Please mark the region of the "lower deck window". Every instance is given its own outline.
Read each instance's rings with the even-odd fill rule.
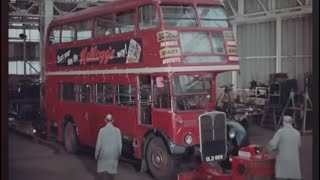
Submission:
[[[112,104],[113,102],[113,97],[112,84],[111,84],[105,83],[107,84],[97,84],[96,87],[96,102],[102,104]]]
[[[76,99],[76,90],[75,86],[76,88],[75,84],[71,83],[63,83],[62,86],[61,91],[62,91],[61,95],[62,93],[62,100],[69,101],[75,101]]]
[[[135,86],[131,85],[117,85],[116,88],[116,101],[118,105],[129,106],[135,106],[136,94],[136,90]]]
[[[61,83],[60,86],[60,90],[61,100],[66,101],[85,102],[91,102],[91,86],[88,84],[83,84],[65,83]]]
[[[79,102],[90,102],[91,100],[91,86],[87,84],[83,84],[79,85],[79,91],[78,89],[79,98]]]

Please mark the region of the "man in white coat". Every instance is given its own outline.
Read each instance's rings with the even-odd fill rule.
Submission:
[[[299,156],[299,150],[301,146],[301,137],[300,132],[295,129],[292,125],[292,117],[288,116],[283,116],[283,127],[277,131],[269,143],[270,149],[277,151],[276,160],[275,175],[277,179],[301,179],[300,161]]]
[[[106,126],[100,129],[97,140],[95,152],[95,157],[98,161],[97,167],[97,171],[102,179],[105,180],[113,180],[117,171],[119,156],[120,158],[122,147],[122,142],[120,130],[117,127],[113,126],[113,118],[111,114],[108,114],[105,119],[106,123]]]

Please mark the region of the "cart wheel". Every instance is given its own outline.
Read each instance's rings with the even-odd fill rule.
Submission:
[[[170,155],[164,143],[161,138],[157,137],[154,137],[149,143],[147,149],[146,160],[147,158],[147,164],[152,176],[158,180],[165,180],[163,179],[170,180],[174,178],[175,178],[176,173],[175,169],[176,169],[173,157]]]

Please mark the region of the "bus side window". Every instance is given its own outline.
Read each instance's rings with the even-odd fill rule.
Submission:
[[[122,12],[117,14],[116,17],[116,23],[115,32],[116,34],[123,33],[131,32],[135,30],[135,12],[134,10],[130,10],[132,11]]]
[[[76,99],[76,90],[75,86],[76,88],[75,84],[71,83],[63,83],[61,84],[62,86],[62,100],[67,101],[75,101]]]
[[[81,40],[88,39],[92,37],[93,23],[93,21],[91,20],[85,20],[87,21],[83,21],[76,23],[75,24],[76,36],[77,40]]]
[[[50,35],[48,41],[48,42],[50,45],[59,43],[60,41],[60,31],[61,27],[56,27],[52,28],[52,29],[50,33]]]
[[[75,40],[76,38],[76,29],[74,24],[69,24],[71,25],[63,25],[62,28],[61,38],[61,42],[71,42]]]
[[[81,84],[80,86],[79,84],[78,91],[78,97],[79,102],[91,102],[91,86],[87,84]]]
[[[98,17],[96,17],[95,30],[95,37],[102,37],[114,34],[113,30],[114,24],[113,20],[113,16],[110,14],[111,15],[106,15]]]
[[[104,84],[97,84],[96,87],[96,102],[102,104],[113,104],[113,88],[112,84],[106,83]]]
[[[156,9],[154,5],[147,5],[139,8],[139,29],[143,30],[144,29],[148,29],[156,27],[159,25],[159,17]]]
[[[171,108],[171,102],[170,89],[170,85],[168,77],[156,77],[153,79],[154,99],[153,97],[154,107],[157,108],[164,108],[166,109]]]
[[[132,85],[128,84],[124,85],[118,84],[116,87],[116,93],[115,91],[116,97],[116,101],[118,105],[129,106],[135,106],[136,104],[136,87]]]

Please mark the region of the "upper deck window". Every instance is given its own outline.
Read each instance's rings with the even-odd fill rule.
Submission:
[[[88,39],[92,37],[92,32],[93,26],[92,28],[93,23],[92,25],[92,20],[85,20],[87,21],[83,21],[76,23],[75,24],[77,39],[77,40],[81,40]]]
[[[68,25],[63,25],[62,28],[61,38],[61,42],[70,42],[75,40],[76,38],[76,29],[75,24],[72,24]]]
[[[116,16],[116,22],[115,33],[117,34],[122,33],[131,32],[135,30],[135,11],[133,10],[131,11],[118,13]]]
[[[92,20],[87,20],[83,21],[77,22],[71,24],[67,24],[62,26],[61,41],[62,42],[71,42],[75,40],[81,40],[88,39],[92,37],[93,24]]]
[[[196,18],[194,10],[192,6],[190,5],[161,5],[162,14],[163,14],[164,25],[168,27],[195,27],[196,25]]]
[[[225,11],[222,7],[210,7],[198,6],[197,8],[197,12],[200,18],[200,22],[202,27],[206,27],[221,28],[228,28],[229,24],[228,25],[227,17]]]
[[[180,37],[182,49],[183,54],[194,53],[202,53],[200,54],[207,53],[211,53],[211,47],[209,38],[209,34],[204,32],[182,32],[181,34],[180,32]]]
[[[222,62],[226,60],[226,59],[222,56],[226,54],[226,52],[223,34],[218,32],[211,33],[203,32],[180,32],[180,38],[182,51],[183,55],[190,55],[192,56],[187,56],[184,58],[184,62],[189,63],[195,63],[216,62]],[[207,55],[213,54],[212,53],[216,54],[213,56],[209,56]],[[211,44],[210,40],[211,38],[212,42]],[[211,36],[212,38],[209,37]]]
[[[217,53],[225,54],[224,39],[223,34],[221,33],[213,33],[212,36],[213,45],[214,49],[214,52]]]
[[[52,29],[50,33],[49,40],[49,44],[55,44],[60,42],[60,31],[61,27],[56,27],[52,28]]]
[[[97,37],[101,37],[111,35],[113,34],[113,16],[111,14],[102,16],[96,18],[95,32],[95,36]]]
[[[144,29],[148,29],[156,27],[159,25],[159,17],[155,6],[153,5],[147,5],[139,8],[139,29],[143,30]]]

